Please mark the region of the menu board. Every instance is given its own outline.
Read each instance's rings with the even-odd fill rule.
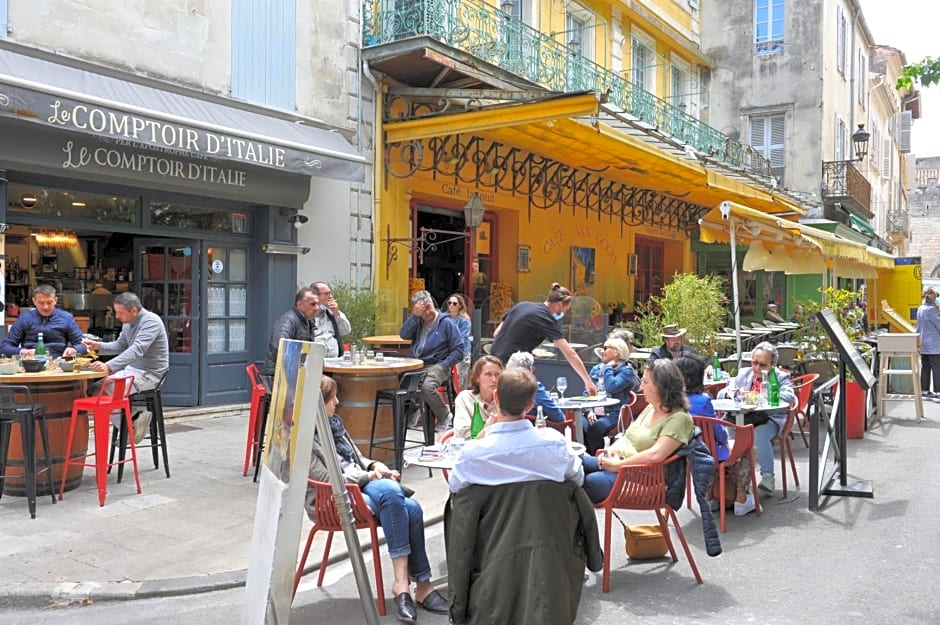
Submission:
[[[870,368],[847,335],[831,310],[825,308],[814,316],[825,331],[840,354],[840,358],[849,368],[856,381],[866,390],[870,388],[875,384],[876,380]]]

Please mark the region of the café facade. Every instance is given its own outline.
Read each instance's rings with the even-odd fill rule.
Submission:
[[[30,295],[36,284],[54,284],[60,295],[60,305],[73,312],[87,331],[106,338],[117,334],[110,303],[116,293],[131,290],[141,297],[144,307],[159,314],[167,325],[172,367],[162,391],[167,405],[221,405],[248,400],[245,366],[264,352],[271,323],[292,300],[296,290],[297,257],[307,250],[297,245],[295,222],[304,208],[317,200],[310,195],[312,176],[355,182],[364,176],[364,160],[340,134],[218,97],[5,43],[0,49],[0,218],[3,261],[1,301],[5,306],[3,328],[14,321],[19,308],[30,306]]]

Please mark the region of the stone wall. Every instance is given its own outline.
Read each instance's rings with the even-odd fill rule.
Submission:
[[[909,255],[921,257],[924,277],[940,277],[940,236],[937,226],[940,221],[940,187],[937,182],[940,177],[940,157],[916,158],[913,188],[908,190],[908,206],[910,226]]]

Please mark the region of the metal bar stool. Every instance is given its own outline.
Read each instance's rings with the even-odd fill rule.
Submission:
[[[154,388],[140,391],[129,396],[130,406],[144,406],[151,414],[148,443],[136,445],[138,449],[150,447],[155,470],[159,468],[159,456],[158,452],[162,450],[162,455],[166,477],[170,478],[170,473],[165,435],[165,426],[163,410],[161,389],[168,372],[165,372]],[[121,483],[123,476],[124,462],[113,463],[115,450],[119,449],[119,461],[125,460],[128,442],[129,432],[122,419],[120,428],[112,428],[109,461],[109,474],[111,464],[117,464],[118,468],[117,482]]]
[[[409,407],[416,407],[423,411],[420,387],[425,375],[425,370],[408,372],[402,375],[397,389],[379,389],[375,395],[369,452],[370,457],[375,449],[382,449],[393,452],[395,468],[400,471],[402,467],[407,425],[407,411]],[[375,433],[379,407],[383,405],[391,405],[393,415],[393,440],[389,443],[375,443]],[[425,428],[427,428],[427,419],[425,415]]]
[[[43,406],[34,404],[28,386],[16,386],[0,386],[0,497],[2,497],[5,481],[9,476],[6,472],[10,465],[7,459],[13,425],[19,425],[23,456],[22,465],[29,512],[32,519],[36,518],[37,485],[35,425],[38,420],[44,466],[40,471],[45,471],[52,502],[56,502],[49,451],[49,439]]]

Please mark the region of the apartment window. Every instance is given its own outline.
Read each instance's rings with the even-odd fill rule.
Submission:
[[[844,77],[846,73],[847,57],[847,21],[841,7],[837,7],[837,69]]]
[[[296,17],[295,0],[270,0],[266,2],[256,2],[252,0],[232,0],[231,34],[232,40],[232,97],[247,101],[288,110],[296,109],[296,88],[295,37]]]
[[[867,106],[868,85],[867,70],[867,58],[860,49],[859,52],[859,61],[858,65],[859,69],[857,82],[858,84],[858,102],[863,108]]]
[[[847,151],[848,133],[846,123],[836,115],[834,126],[834,161],[842,161],[847,159]]]
[[[781,114],[754,116],[749,119],[749,143],[751,147],[770,161],[773,173],[780,183],[784,184],[785,168],[785,116]]]
[[[631,79],[635,85],[651,93],[655,93],[655,59],[654,46],[653,41],[634,31],[632,39],[631,64]]]
[[[784,39],[784,0],[755,0],[755,42],[757,54],[773,54],[782,51]]]
[[[670,103],[690,115],[697,116],[697,88],[689,65],[673,57],[670,68]]]

